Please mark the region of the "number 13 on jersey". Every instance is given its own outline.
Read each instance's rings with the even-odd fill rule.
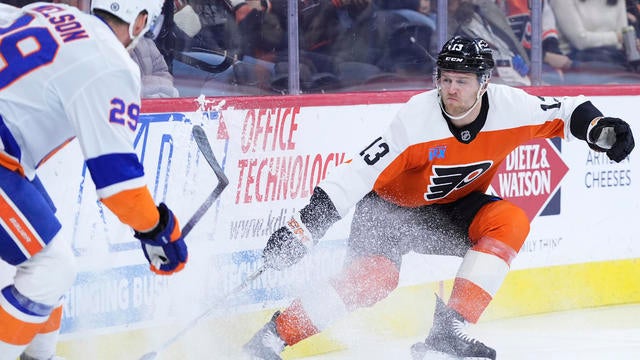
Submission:
[[[389,147],[387,143],[382,140],[382,137],[379,137],[373,142],[358,154],[363,157],[364,161],[369,165],[373,165],[389,152]]]

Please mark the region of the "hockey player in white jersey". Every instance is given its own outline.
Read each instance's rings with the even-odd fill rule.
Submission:
[[[187,251],[177,219],[165,204],[156,205],[145,183],[143,168],[132,146],[140,113],[140,73],[124,47],[132,48],[160,14],[162,0],[93,0],[91,15],[61,4],[33,3],[21,9],[0,3],[0,189],[0,255],[3,261],[15,266],[14,282],[0,290],[0,360],[41,360],[54,358],[62,311],[61,298],[73,283],[76,275],[74,256],[66,239],[61,237],[61,225],[55,214],[55,207],[37,176],[37,167],[73,138],[77,139],[96,188],[98,197],[121,221],[132,228],[153,271],[160,274],[171,274],[181,270],[187,262]]]
[[[487,41],[456,36],[445,43],[438,57],[434,77],[435,89],[415,95],[400,109],[386,130],[376,136],[348,161],[335,168],[314,190],[309,202],[270,236],[263,251],[264,266],[278,270],[298,262],[332,225],[354,208],[343,269],[327,281],[314,282],[283,310],[275,313],[270,321],[253,335],[244,346],[245,352],[257,359],[279,360],[283,350],[321,332],[349,312],[359,308],[371,306],[390,295],[398,287],[403,256],[411,252],[434,255],[457,256],[462,259],[447,299],[437,297],[432,328],[424,340],[411,346],[412,358],[418,360],[437,357],[497,359],[496,350],[476,339],[465,330],[465,325],[477,322],[500,287],[529,232],[529,220],[524,211],[512,202],[485,193],[499,166],[514,149],[532,139],[559,137],[584,140],[595,151],[605,152],[612,161],[620,162],[630,154],[635,144],[630,126],[622,119],[604,116],[587,98],[581,96],[556,99],[532,96],[522,90],[489,82],[495,63]]]

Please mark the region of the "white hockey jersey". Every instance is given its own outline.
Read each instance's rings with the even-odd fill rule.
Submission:
[[[132,146],[140,112],[140,70],[107,24],[97,17],[61,4],[35,3],[20,9],[0,3],[0,165],[19,172],[30,180],[35,176],[37,167],[57,150],[74,138],[78,140],[99,197],[121,220],[137,229],[145,229],[153,226],[159,217],[145,185],[143,168]]]
[[[488,102],[482,106],[486,113],[479,116],[483,124],[477,121],[468,126],[481,127],[474,130],[449,126],[440,109],[437,89],[415,95],[400,110],[386,131],[352,159],[335,168],[318,186],[328,194],[340,216],[344,216],[364,195],[373,190],[384,199],[402,206],[411,207],[452,202],[474,191],[486,191],[501,162],[517,147],[535,138],[573,137],[568,126],[574,110],[588,99],[582,96],[557,99],[532,96],[520,89],[503,85],[489,84],[487,94]],[[591,119],[580,119],[588,123]]]

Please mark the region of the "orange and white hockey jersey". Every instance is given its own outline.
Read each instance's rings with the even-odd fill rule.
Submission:
[[[452,202],[474,191],[486,191],[501,162],[518,146],[534,138],[572,137],[569,126],[569,122],[576,108],[587,101],[586,97],[544,98],[530,95],[522,90],[503,85],[489,84],[483,103],[483,111],[475,122],[460,129],[449,125],[440,108],[437,89],[415,95],[402,107],[386,131],[375,139],[351,160],[335,168],[318,186],[327,193],[341,218],[367,193],[374,190],[384,199],[402,206],[415,207],[431,204]]]
[[[154,226],[158,219],[158,213],[144,180],[143,168],[133,148],[133,142],[140,113],[140,74],[137,66],[109,27],[97,17],[82,12],[76,8],[60,4],[34,3],[21,9],[0,4],[0,45],[2,55],[0,59],[0,165],[19,172],[30,180],[35,176],[37,167],[58,149],[77,137],[100,199],[125,223],[136,229],[145,230]]]

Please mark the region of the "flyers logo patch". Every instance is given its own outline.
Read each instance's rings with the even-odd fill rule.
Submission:
[[[425,200],[431,201],[443,198],[455,190],[462,188],[472,182],[484,173],[493,165],[491,160],[482,162],[464,165],[446,166],[433,166],[433,174],[430,179],[430,183],[427,187],[427,191],[424,195]]]

